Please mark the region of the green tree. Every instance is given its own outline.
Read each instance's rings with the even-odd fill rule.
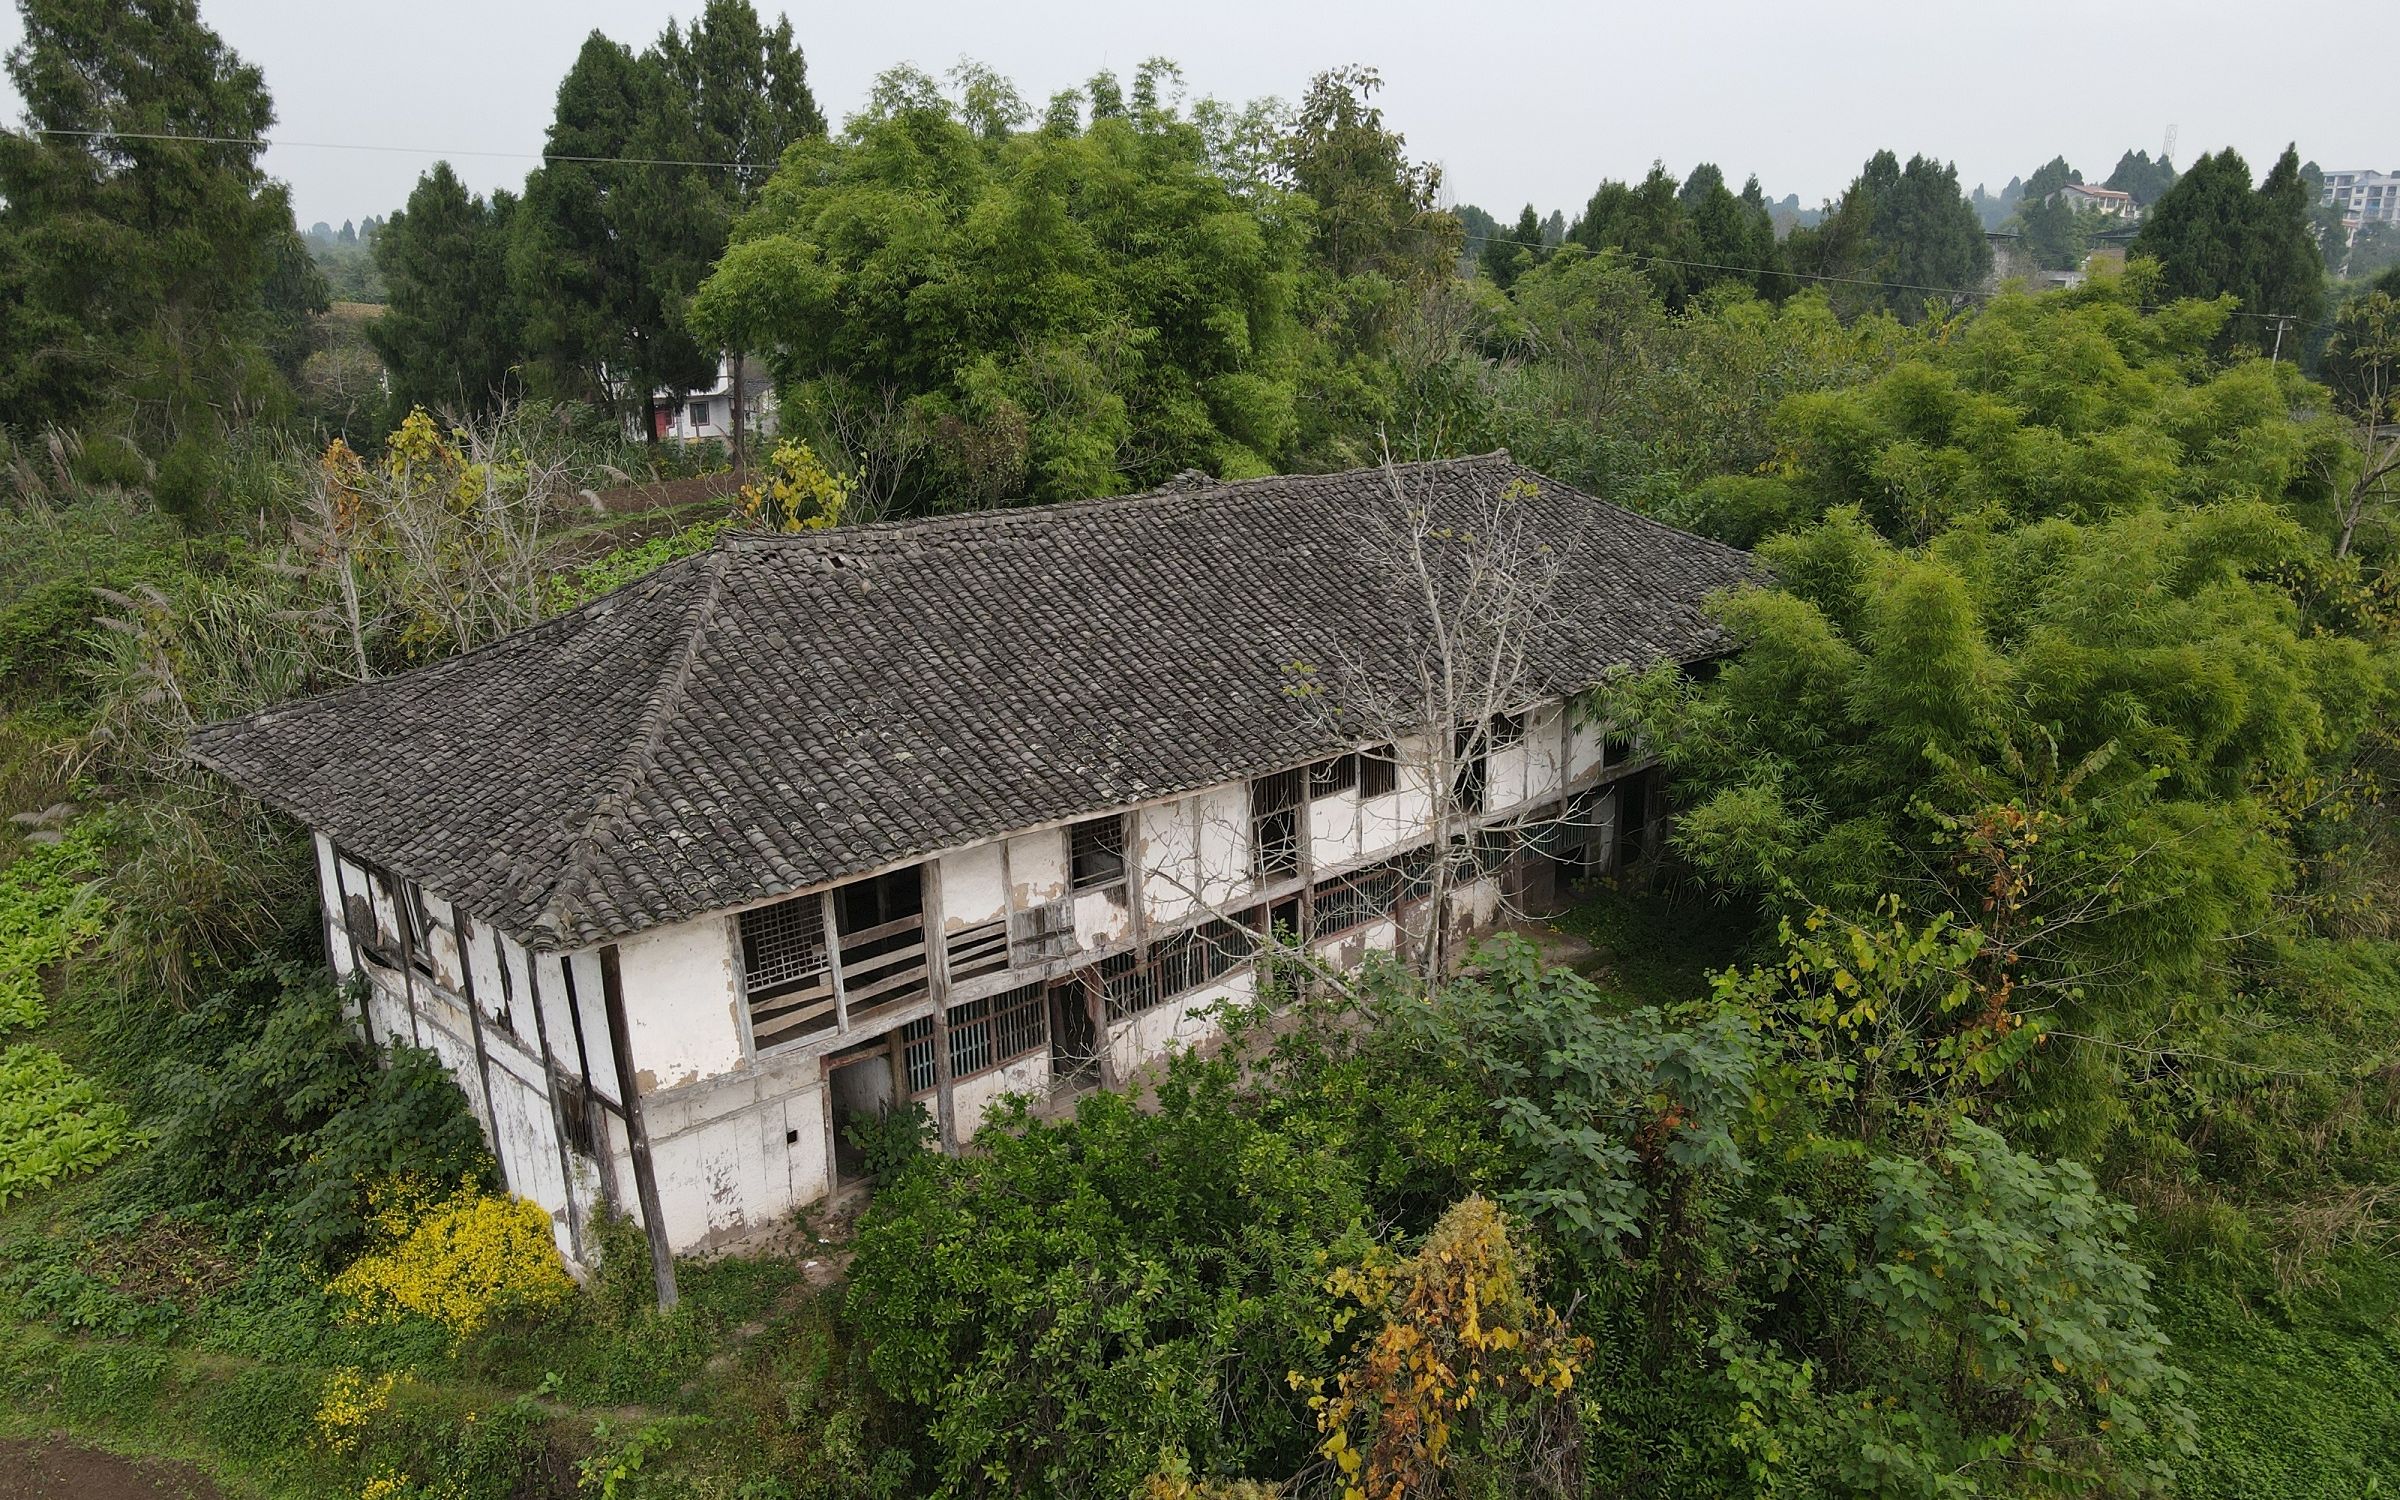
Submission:
[[[403,210],[394,214],[376,239],[374,254],[390,293],[385,313],[368,325],[367,336],[385,364],[395,418],[417,406],[466,416],[491,410],[509,395],[520,344],[518,313],[508,277],[508,235],[517,200],[503,191],[488,200],[470,193],[445,161],[423,174]]]
[[[2160,198],[2176,182],[2176,170],[2164,154],[2154,161],[2146,151],[2127,151],[2120,159],[2104,184],[2109,189],[2130,193],[2137,205],[2146,209]]]
[[[1533,206],[1527,203],[1513,227],[1504,233],[1494,232],[1485,242],[1480,253],[1480,262],[1485,276],[1499,289],[1506,291],[1523,272],[1539,264],[1545,258],[1540,221]]]
[[[1794,270],[1839,279],[1833,293],[1837,305],[1849,309],[1881,307],[1911,321],[1923,317],[1928,306],[1955,302],[1978,289],[1990,271],[1991,253],[1974,206],[1960,193],[1955,167],[1915,155],[1904,165],[1887,149],[1871,158],[1820,226],[1795,230],[1785,245]]]
[[[647,78],[631,50],[596,31],[589,36],[559,88],[542,167],[529,175],[511,241],[511,281],[519,292],[525,346],[535,383],[546,394],[616,407],[625,396],[646,406],[650,388],[622,391],[624,373],[640,369],[648,331],[665,326],[654,283],[640,274],[634,243],[620,228],[616,197],[633,169],[613,160],[631,155],[636,126],[650,100]]]
[[[806,142],[792,152],[694,303],[694,324],[713,342],[771,352],[788,422],[808,425],[815,449],[859,484],[862,512],[1089,496],[1162,481],[1185,467],[1238,476],[1266,472],[1290,450],[1296,426],[1292,302],[1305,219],[1242,200],[1208,165],[1204,135],[1164,104],[1098,117],[1074,136],[1046,126],[994,136],[967,124],[947,100],[894,85],[892,113],[859,121],[850,140]]]
[[[1441,176],[1438,166],[1408,160],[1404,136],[1387,127],[1373,98],[1383,85],[1375,69],[1349,65],[1313,77],[1283,141],[1279,157],[1282,180],[1316,206],[1310,252],[1315,263],[1338,279],[1373,273],[1401,283],[1422,279],[1447,265],[1450,255],[1442,242],[1456,224],[1433,210]]]
[[[2134,242],[2131,253],[2155,258],[2161,267],[2160,293],[2169,297],[2235,297],[2246,317],[2236,335],[2241,342],[2271,347],[2281,323],[2288,338],[2291,327],[2315,320],[2322,313],[2324,266],[2311,226],[2312,203],[2295,152],[2288,148],[2256,191],[2244,159],[2230,149],[2202,157],[2153,205]]]
[[[295,234],[286,191],[257,164],[274,113],[263,78],[201,21],[192,0],[20,0],[25,37],[8,58],[8,74],[25,102],[26,130],[0,132],[0,390],[12,426],[114,427],[153,451],[287,406],[287,377],[306,355],[305,318],[325,306],[325,291]],[[207,137],[200,141],[133,139],[135,133]]]

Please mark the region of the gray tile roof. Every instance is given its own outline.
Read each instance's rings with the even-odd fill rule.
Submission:
[[[1381,470],[1224,483],[1188,482],[1139,496],[783,536],[737,536],[568,614],[453,660],[201,730],[195,758],[350,848],[545,948],[575,948],[1035,826],[1273,770],[1340,747],[1322,708],[1288,692],[1293,662],[1373,661],[1401,614],[1393,571],[1360,543],[1360,507],[1390,502]],[[1495,456],[1400,466],[1408,490],[1466,515],[1474,494],[1529,479],[1535,526],[1566,563],[1557,624],[1542,639],[1535,664],[1549,692],[1575,691],[1620,665],[1712,656],[1730,644],[1701,611],[1705,596],[1746,576],[1749,555],[1628,514]]]

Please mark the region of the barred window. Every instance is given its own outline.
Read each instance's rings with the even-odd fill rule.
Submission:
[[[1125,825],[1121,815],[1077,822],[1070,828],[1071,884],[1077,890],[1094,889],[1120,882],[1126,874]]]
[[[1396,790],[1398,763],[1396,745],[1386,744],[1368,748],[1358,753],[1358,791],[1362,799],[1369,799],[1389,794]]]
[[[740,913],[739,927],[747,992],[754,1001],[827,978],[828,968],[821,896],[811,894]]]
[[[1398,865],[1387,862],[1320,883],[1313,889],[1313,925],[1316,936],[1331,936],[1391,916],[1402,898],[1405,877]]]
[[[1049,1044],[1042,985],[1036,984],[948,1007],[948,1029],[953,1080],[994,1070],[1042,1050]],[[908,1086],[912,1095],[928,1094],[937,1087],[933,1018],[925,1017],[911,1023],[902,1031]]]
[[[1092,970],[1103,996],[1107,1020],[1113,1023],[1151,1008],[1159,1001],[1156,970],[1138,953],[1126,952],[1102,959]]]
[[[1175,998],[1214,982],[1247,961],[1256,946],[1256,935],[1235,923],[1214,919],[1199,926],[1167,934],[1154,945],[1157,999]]]
[[[1359,760],[1355,754],[1345,754],[1316,762],[1308,768],[1308,795],[1313,798],[1330,796],[1355,789],[1359,783]]]

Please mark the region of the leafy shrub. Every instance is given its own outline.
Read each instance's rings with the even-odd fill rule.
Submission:
[[[351,1302],[351,1316],[362,1321],[389,1321],[408,1314],[435,1322],[463,1342],[499,1319],[517,1316],[540,1318],[560,1312],[574,1296],[575,1286],[556,1251],[549,1214],[527,1199],[484,1193],[471,1178],[448,1196],[436,1199],[422,1179],[392,1179],[375,1189],[372,1228],[374,1247],[333,1278],[328,1289]]]
[[[56,844],[33,847],[0,872],[0,1035],[39,1024],[46,1014],[42,988],[44,971],[98,937],[105,925],[105,909],[92,884],[99,871],[105,824],[98,816],[78,820]]]
[[[866,1345],[868,1370],[884,1393],[923,1412],[922,1438],[936,1484],[1036,1495],[1125,1495],[1175,1450],[1204,1474],[1291,1473],[1307,1459],[1311,1422],[1289,1376],[1329,1374],[1335,1309],[1323,1282],[1327,1266],[1360,1259],[1371,1242],[1355,1170],[1339,1148],[1302,1130],[1285,1131],[1236,1099],[1233,1064],[1182,1056],[1170,1063],[1153,1112],[1113,1093],[1086,1098],[1070,1123],[1040,1124],[1018,1111],[981,1131],[975,1156],[929,1156],[882,1191],[860,1225],[846,1306]]]
[[[873,1183],[886,1185],[923,1160],[936,1131],[931,1116],[922,1102],[855,1117],[845,1127],[846,1142],[861,1153],[865,1174]]]
[[[125,1147],[127,1134],[127,1112],[53,1051],[20,1044],[0,1053],[0,1204],[31,1188],[46,1186],[66,1176],[100,1165]]]
[[[160,510],[186,525],[197,528],[211,509],[215,491],[215,457],[207,444],[196,436],[186,435],[171,446],[158,464],[151,495]]]
[[[367,1232],[368,1190],[377,1182],[411,1173],[433,1181],[486,1180],[491,1168],[481,1135],[454,1080],[433,1054],[395,1044],[385,1066],[345,1014],[341,1001],[324,979],[272,964],[228,984],[174,1023],[167,1048],[180,1057],[165,1068],[156,1093],[163,1107],[161,1138],[152,1165],[168,1195],[184,1203],[214,1202],[267,1214],[286,1238],[308,1252],[333,1260]]]

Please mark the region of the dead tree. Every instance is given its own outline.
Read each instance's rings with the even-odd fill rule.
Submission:
[[[1332,726],[1351,741],[1391,744],[1401,783],[1423,793],[1431,843],[1419,894],[1423,930],[1404,933],[1412,962],[1429,982],[1449,970],[1456,958],[1456,894],[1482,872],[1476,822],[1483,803],[1482,775],[1498,726],[1511,723],[1533,703],[1558,694],[1535,668],[1539,645],[1556,624],[1565,559],[1544,537],[1528,502],[1539,491],[1524,479],[1486,490],[1440,493],[1412,483],[1386,452],[1377,496],[1357,516],[1359,547],[1390,589],[1388,632],[1380,641],[1341,644],[1331,671],[1310,689]]]

